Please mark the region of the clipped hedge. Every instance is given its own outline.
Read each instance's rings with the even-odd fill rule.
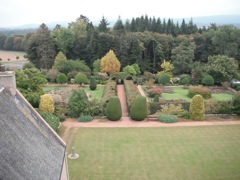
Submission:
[[[124,83],[124,88],[125,88],[127,103],[129,111],[130,109],[132,104],[136,98],[136,97],[141,95],[137,88],[134,84],[132,80],[126,80],[125,78]]]
[[[120,100],[119,100],[118,96],[112,96],[109,100],[109,101],[107,105],[106,112],[106,116],[109,120],[114,121],[120,120],[122,116],[122,112]]]
[[[130,116],[132,120],[140,121],[145,119],[147,117],[148,113],[148,108],[147,104],[146,97],[140,96],[138,96],[134,101],[132,105],[131,104],[130,112]]]
[[[93,117],[89,115],[85,115],[87,116],[82,116],[78,118],[78,122],[87,122],[92,121]]]
[[[207,86],[213,86],[214,84],[214,78],[210,75],[206,75],[202,80],[202,84],[206,85]]]
[[[178,121],[178,116],[174,115],[171,115],[161,114],[162,115],[158,116],[158,121],[165,123],[174,123]]]
[[[200,95],[196,95],[192,98],[192,102],[191,102],[189,111],[190,113],[190,118],[194,120],[204,120],[205,114],[204,100],[202,96]]]
[[[102,101],[106,102],[110,101],[109,100],[112,96],[116,96],[116,90],[117,92],[116,85],[117,85],[116,80],[109,79],[107,82],[107,84],[106,84],[104,89]]]
[[[163,74],[159,77],[158,81],[158,85],[159,84],[165,85],[170,83],[170,75],[168,74]]]
[[[202,96],[204,99],[208,99],[211,98],[211,90],[209,88],[201,86],[190,86],[189,89],[188,93],[188,97],[192,98],[193,97],[198,94]]]
[[[94,90],[98,87],[97,86],[96,82],[95,77],[91,76],[90,78],[90,82],[89,86],[90,90]]]

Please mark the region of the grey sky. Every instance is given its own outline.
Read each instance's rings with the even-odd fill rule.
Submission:
[[[154,16],[164,18],[175,18],[192,17],[214,15],[233,15],[240,14],[240,0],[151,0],[141,1],[121,0],[117,1],[111,0],[64,0],[66,1],[58,0],[0,0],[0,27],[7,26],[15,26],[34,23],[40,24],[41,23],[47,23],[57,21],[73,21],[82,14],[88,17],[92,21],[101,19],[103,15],[108,19],[117,19],[120,15],[122,19],[136,17],[147,14],[150,17]]]

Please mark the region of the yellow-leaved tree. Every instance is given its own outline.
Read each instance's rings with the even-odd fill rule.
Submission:
[[[110,50],[103,58],[102,56],[101,62],[101,66],[102,72],[111,73],[115,72],[119,72],[120,70],[121,65],[114,52],[112,51],[114,50]]]
[[[45,94],[40,97],[40,101],[39,108],[41,112],[45,112],[54,113],[54,101],[51,95],[49,94]]]
[[[161,65],[161,68],[164,69],[160,72],[158,72],[158,75],[166,74],[170,75],[171,79],[173,75],[172,71],[174,68],[173,64],[172,64],[169,62],[165,60],[164,61]]]

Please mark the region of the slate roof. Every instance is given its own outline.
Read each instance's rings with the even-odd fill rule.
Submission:
[[[19,179],[17,180],[25,179],[23,180],[32,179],[36,180],[39,179],[60,179],[65,153],[65,145],[52,131],[37,115],[24,100],[19,92],[17,92],[16,96],[11,95],[6,89],[0,87],[0,179],[8,180]]]

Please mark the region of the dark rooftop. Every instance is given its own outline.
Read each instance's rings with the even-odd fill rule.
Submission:
[[[1,146],[0,151],[0,179],[8,180],[19,179],[35,179],[33,180],[42,179],[60,179],[65,153],[65,145],[52,131],[45,122],[43,122],[25,101],[18,93],[14,96],[9,93],[4,87],[0,87],[0,142]]]

